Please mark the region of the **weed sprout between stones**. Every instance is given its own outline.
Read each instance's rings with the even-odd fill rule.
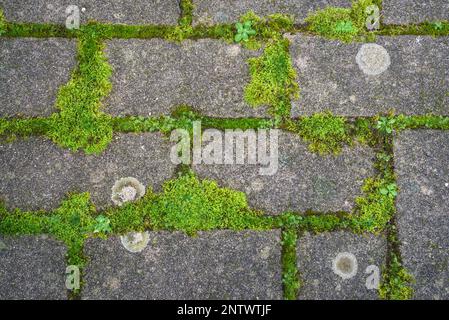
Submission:
[[[242,41],[248,42],[250,36],[252,36],[256,35],[256,31],[252,28],[252,21],[248,20],[243,23],[238,22],[236,25],[237,33],[234,38],[235,42],[239,43]]]

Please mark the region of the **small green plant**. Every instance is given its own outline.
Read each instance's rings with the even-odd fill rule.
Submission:
[[[94,231],[92,232],[97,233],[108,233],[112,232],[110,219],[102,215],[99,215],[95,220]]]
[[[386,134],[390,134],[393,132],[395,123],[396,123],[396,119],[387,117],[380,117],[377,122],[376,127],[380,132]]]
[[[389,197],[393,198],[397,196],[397,187],[395,183],[391,183],[381,188],[380,189],[380,193],[383,195],[389,196]]]
[[[344,33],[352,34],[357,33],[357,30],[353,25],[352,21],[339,21],[335,26],[335,32],[341,34],[346,34]]]
[[[443,23],[441,22],[434,22],[433,21],[432,26],[434,29],[435,30],[439,31],[443,29]]]
[[[243,23],[238,22],[235,26],[237,31],[237,32],[235,36],[235,42],[239,43],[243,41],[247,42],[249,40],[250,36],[252,36],[256,35],[256,31],[252,28],[252,21],[246,21]]]

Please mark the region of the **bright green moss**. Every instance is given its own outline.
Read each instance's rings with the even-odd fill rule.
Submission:
[[[193,15],[194,5],[192,0],[180,0],[181,16],[179,20],[179,25],[184,26],[191,25],[193,20]]]
[[[312,116],[301,118],[297,123],[290,123],[289,129],[298,133],[305,141],[309,143],[309,150],[323,155],[326,154],[336,154],[340,153],[344,144],[351,144],[351,138],[348,131],[349,131],[345,117],[334,116],[329,112],[325,112],[323,113],[318,113]]]
[[[356,207],[355,212],[356,216],[353,220],[352,224],[354,229],[360,232],[364,231],[374,233],[382,232],[394,215],[396,211],[395,206],[395,194],[391,192],[385,192],[385,190],[389,191],[394,182],[385,179],[377,178],[368,178],[365,183],[362,189],[365,195],[365,196],[356,198]]]
[[[283,274],[282,279],[284,287],[284,299],[289,300],[296,300],[300,284],[296,260],[296,252],[297,232],[294,230],[287,230],[282,232],[282,246],[283,250],[282,255],[282,268]]]
[[[0,36],[6,32],[7,27],[6,18],[5,20],[4,14],[1,8],[0,9]]]
[[[191,234],[201,230],[224,229],[244,229],[258,222],[260,213],[250,210],[244,193],[225,188],[220,188],[217,183],[209,180],[200,180],[191,173],[187,173],[173,180],[167,181],[163,187],[163,193],[156,195],[148,204],[144,209],[148,215],[151,224],[154,228],[159,229],[181,230]]]
[[[91,203],[89,194],[84,193],[82,194],[74,195],[63,201],[60,207],[54,211],[49,213],[39,212],[24,212],[18,209],[8,213],[4,208],[0,210],[0,233],[7,235],[25,235],[48,234],[65,243],[68,249],[68,264],[84,267],[85,261],[82,252],[84,242],[88,235],[94,231],[95,221],[93,217],[95,213],[95,209]]]
[[[319,10],[309,15],[305,20],[308,25],[308,30],[330,39],[337,39],[346,42],[350,42],[358,39],[362,35],[367,35],[368,33],[365,25],[367,16],[364,10],[369,6],[375,4],[375,1],[371,0],[354,0],[352,4],[352,8],[346,8],[326,7],[325,9]]]
[[[384,299],[393,300],[407,300],[412,299],[414,291],[411,285],[414,281],[414,279],[412,275],[408,273],[406,269],[402,265],[399,258],[395,253],[390,257],[390,261],[387,269],[383,271],[383,276],[381,284],[379,290],[379,294],[380,298]]]
[[[50,118],[48,135],[53,141],[61,146],[75,151],[82,149],[87,153],[98,153],[104,150],[112,138],[112,118],[101,111],[101,99],[107,95],[111,88],[110,78],[112,71],[103,54],[103,46],[97,37],[96,29],[86,25],[82,31],[79,40],[79,51],[78,55],[79,65],[68,84],[61,88],[58,95],[56,105],[59,112],[54,114]]]
[[[270,106],[272,114],[282,117],[287,117],[290,112],[290,98],[297,98],[299,93],[299,88],[296,82],[297,73],[293,68],[288,50],[289,44],[288,40],[284,39],[273,40],[268,42],[263,53],[260,57],[248,59],[250,69],[251,81],[246,87],[244,93],[245,99],[252,107],[265,106]]]

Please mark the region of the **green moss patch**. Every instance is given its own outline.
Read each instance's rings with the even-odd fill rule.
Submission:
[[[351,8],[344,8],[328,7],[310,14],[305,20],[308,25],[307,30],[311,32],[316,33],[326,38],[333,39],[337,39],[346,42],[354,41],[361,38],[361,36],[366,36],[370,33],[366,30],[365,22],[367,16],[365,12],[366,8],[371,5],[376,4],[376,1],[372,0],[354,0]]]
[[[1,8],[0,11],[0,36],[6,32],[7,25],[6,20],[4,16],[4,14]]]
[[[408,300],[412,298],[414,291],[411,285],[414,281],[413,276],[407,272],[407,270],[403,267],[399,257],[397,254],[393,254],[390,258],[390,262],[387,269],[383,273],[383,277],[380,286],[379,291],[379,295],[382,299],[393,300]]]
[[[266,106],[270,106],[271,113],[279,118],[285,118],[289,116],[291,107],[290,102],[290,98],[297,98],[299,94],[299,88],[296,82],[297,75],[295,70],[293,69],[288,48],[290,43],[285,39],[276,39],[268,42],[263,53],[260,57],[248,59],[248,63],[250,68],[251,82],[246,86],[244,94],[246,102],[253,107]]]
[[[296,253],[297,232],[294,230],[287,230],[282,232],[282,267],[283,275],[282,279],[284,287],[284,299],[289,300],[296,300],[298,292],[300,285],[299,276],[297,268]]]
[[[326,154],[337,154],[341,152],[343,145],[351,143],[351,137],[349,133],[349,129],[347,124],[347,120],[343,117],[335,116],[329,112],[319,113],[312,116],[302,118],[295,122],[289,122],[286,128],[297,133],[309,144],[309,148],[311,152],[316,152],[323,155]]]

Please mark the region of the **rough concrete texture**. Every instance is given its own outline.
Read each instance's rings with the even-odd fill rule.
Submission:
[[[256,1],[248,0],[192,0],[195,6],[194,13],[194,24],[201,24],[234,23],[238,21],[240,17],[250,11],[254,11],[257,15],[262,16],[278,13],[292,15],[297,23],[302,23],[307,15],[319,9],[323,9],[327,6],[350,7],[351,1],[347,0],[284,0],[280,1],[266,0],[260,0]]]
[[[407,24],[418,23],[426,21],[449,20],[449,1],[445,0],[428,0],[424,1],[414,0],[383,0],[382,5],[383,23],[388,24]]]
[[[245,192],[248,197],[249,204],[254,208],[263,210],[270,214],[279,214],[288,210],[299,212],[310,210],[331,212],[345,210],[350,211],[353,207],[354,199],[361,194],[361,189],[364,179],[374,174],[373,163],[374,154],[371,149],[363,147],[345,148],[340,156],[321,156],[309,152],[307,146],[298,135],[286,132],[279,131],[279,153],[278,170],[274,175],[261,175],[259,169],[268,167],[264,165],[250,165],[246,159],[244,165],[220,165],[200,164],[194,165],[194,170],[203,178],[215,179],[223,186],[230,187]],[[247,141],[244,146],[247,148]]]
[[[65,246],[44,236],[34,237],[6,237],[0,236],[0,300],[60,300],[67,299],[67,292],[65,284],[65,275],[66,267],[65,258],[66,250]]]
[[[356,60],[357,54],[364,44],[360,43],[346,44],[335,41],[331,41],[316,37],[298,35],[292,37],[292,43],[291,52],[295,67],[298,72],[298,82],[301,89],[300,99],[293,102],[292,115],[297,116],[308,115],[325,110],[329,110],[338,115],[353,116],[371,116],[394,109],[398,113],[413,115],[432,113],[442,115],[449,115],[449,109],[449,37],[434,38],[425,36],[378,37],[376,43],[384,47],[390,56],[391,64],[385,72],[374,76],[365,74],[359,66]],[[374,66],[382,61],[376,61],[377,57],[370,57]]]
[[[397,200],[398,217],[397,221],[400,240],[402,244],[400,248],[405,267],[416,277],[415,298],[420,299],[449,299],[449,177],[449,131],[418,130],[401,132],[395,139],[395,166],[398,179],[399,193]]]
[[[117,237],[106,241],[98,239],[88,240],[85,251],[90,260],[85,271],[85,286],[82,293],[82,299],[229,299],[282,299],[280,231],[255,232],[251,231],[239,232],[225,231],[207,232],[201,232],[195,237],[190,237],[178,232],[150,232],[150,240],[146,249],[139,253],[131,253],[124,248]]]
[[[76,42],[68,39],[36,39],[26,38],[14,39],[0,38],[0,117],[9,117],[21,115],[30,116],[47,116],[56,111],[55,102],[59,87],[68,82],[72,71],[76,65]]]
[[[37,209],[52,209],[57,207],[68,192],[90,192],[94,203],[100,208],[114,204],[111,199],[112,189],[116,180],[127,177],[134,177],[148,188],[159,190],[163,181],[172,177],[175,167],[170,160],[170,144],[160,133],[149,133],[140,135],[128,134],[117,135],[106,151],[99,155],[87,155],[64,150],[47,140],[40,138],[32,138],[0,146],[0,194],[8,208]]]
[[[352,299],[360,299],[369,300],[378,298],[377,289],[368,289],[366,285],[366,280],[373,273],[365,274],[366,268],[372,265],[376,266],[381,270],[385,263],[386,253],[386,240],[382,237],[376,237],[372,235],[356,235],[346,232],[335,232],[316,235],[307,233],[297,241],[297,263],[302,281],[298,299],[302,300],[307,299],[333,300]],[[357,269],[352,265],[354,275],[350,278],[344,279],[334,272],[333,261],[340,253],[350,253],[355,257],[356,261]],[[337,264],[337,272],[341,267]]]
[[[249,57],[256,56],[257,52],[246,50],[237,45],[229,45],[222,41],[205,39],[196,41],[187,40],[179,44],[158,39],[146,40],[137,40],[114,40],[108,42],[107,53],[114,69],[114,73],[112,78],[113,90],[110,96],[105,100],[105,111],[115,115],[140,115],[144,116],[168,114],[181,104],[187,104],[206,115],[221,117],[262,117],[266,115],[263,108],[254,109],[245,103],[243,97],[244,87],[250,80],[249,72],[246,61]]]
[[[7,20],[17,22],[26,22],[49,23],[65,24],[71,12],[66,12],[68,6],[73,5],[78,6],[80,14],[80,22],[85,23],[91,20],[114,23],[127,24],[176,24],[180,14],[180,8],[177,0],[135,0],[131,1],[121,0],[74,0],[70,1],[58,0],[0,0],[0,8],[3,8]],[[84,13],[81,8],[85,8]]]

